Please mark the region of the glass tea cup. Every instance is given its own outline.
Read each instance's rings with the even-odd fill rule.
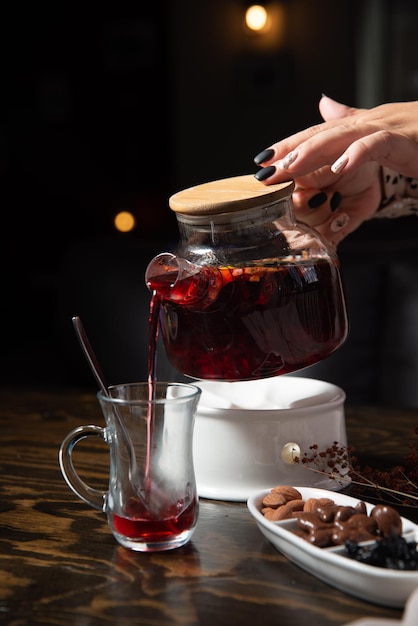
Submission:
[[[83,425],[69,432],[62,442],[59,453],[60,468],[64,478],[75,494],[91,506],[107,513],[110,528],[116,540],[123,546],[136,551],[163,551],[183,546],[191,537],[197,524],[199,504],[193,462],[193,433],[196,411],[201,392],[200,388],[189,383],[159,382],[151,383],[141,382],[109,386],[109,397],[101,392],[97,394],[106,423],[105,428],[94,425]],[[91,436],[103,438],[110,448],[110,467],[108,491],[102,491],[92,488],[81,479],[74,467],[72,456],[74,446],[81,440]]]

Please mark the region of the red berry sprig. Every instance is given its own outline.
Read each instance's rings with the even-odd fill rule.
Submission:
[[[374,496],[380,500],[404,506],[417,506],[418,496],[418,425],[414,430],[417,439],[410,444],[410,451],[403,460],[404,462],[384,470],[370,467],[369,465],[361,466],[352,446],[346,447],[335,441],[331,446],[321,451],[316,443],[309,447],[310,452],[305,452],[302,457],[294,457],[295,462],[301,463],[308,469],[326,475],[330,478],[336,480],[342,486],[351,484],[352,491],[360,495],[372,492]]]

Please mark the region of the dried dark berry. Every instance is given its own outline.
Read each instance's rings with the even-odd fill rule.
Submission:
[[[418,570],[418,555],[416,542],[407,542],[404,537],[397,535],[392,535],[376,541],[373,545],[360,545],[352,541],[346,541],[345,546],[347,556],[355,560],[374,566],[400,570]]]

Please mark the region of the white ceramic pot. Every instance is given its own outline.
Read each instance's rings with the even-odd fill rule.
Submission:
[[[310,447],[316,443],[321,451],[338,442],[344,448],[347,444],[344,410],[345,392],[340,388],[330,383],[314,379],[284,375],[274,378],[234,383],[210,381],[198,381],[202,394],[196,416],[193,446],[196,477],[199,496],[206,498],[239,501],[245,501],[253,493],[281,484],[316,487],[336,491],[345,486],[333,478],[310,470],[301,463],[294,463],[291,455],[302,457],[304,453],[311,454]]]

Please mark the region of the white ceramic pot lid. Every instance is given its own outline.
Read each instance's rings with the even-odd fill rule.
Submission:
[[[336,385],[320,380],[287,375],[251,381],[230,382],[208,381],[197,381],[196,383],[202,390],[202,395],[199,404],[199,410],[206,409],[220,410],[224,409],[233,410],[282,410],[318,407],[335,403],[341,403],[345,398],[345,392]]]

